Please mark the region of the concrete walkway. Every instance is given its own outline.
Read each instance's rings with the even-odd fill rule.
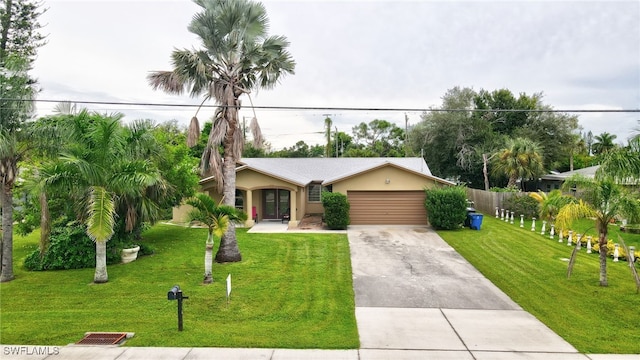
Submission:
[[[231,360],[263,359],[270,360],[319,359],[355,360],[483,359],[576,360],[637,360],[639,355],[604,355],[582,354],[530,314],[524,311],[483,276],[428,227],[351,226],[347,232],[350,244],[356,305],[356,317],[362,348],[351,350],[322,350],[215,348],[179,348],[96,346],[38,346],[0,345],[0,358],[32,360],[44,359],[95,360],[173,359],[180,360],[214,359]],[[288,232],[286,224],[262,223],[253,227],[250,232]]]

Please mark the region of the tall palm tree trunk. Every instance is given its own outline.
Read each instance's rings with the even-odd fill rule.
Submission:
[[[213,248],[214,246],[213,235],[210,229],[208,236],[206,244],[205,253],[205,263],[204,284],[211,284],[213,281],[212,273],[213,253]]]
[[[223,167],[223,204],[231,206],[235,206],[235,194],[236,162],[231,149],[228,152],[226,147],[227,140],[225,140],[225,151]],[[220,245],[215,258],[216,262],[238,262],[242,260],[241,254],[238,247],[235,229],[235,224],[231,222],[227,230],[221,239]],[[231,125],[229,129],[233,128]]]
[[[599,233],[599,258],[600,262],[599,271],[599,276],[600,286],[608,286],[607,273],[607,231],[602,231],[602,229]]]
[[[13,271],[13,256],[12,252],[13,248],[13,200],[12,196],[13,188],[13,182],[6,182],[2,187],[2,194],[1,198],[2,206],[2,262],[1,267],[0,282],[12,281],[15,277]]]
[[[106,259],[106,241],[96,241],[96,265],[94,277],[94,283],[106,283],[108,280],[107,268]]]

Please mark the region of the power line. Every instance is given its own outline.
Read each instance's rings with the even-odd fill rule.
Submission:
[[[243,106],[241,108],[250,109],[278,110],[319,111],[367,111],[376,112],[380,111],[393,112],[517,112],[540,113],[640,113],[640,109],[450,109],[428,108],[378,108],[356,107],[286,106]],[[93,101],[81,100],[74,101],[68,100],[38,99],[20,99],[0,98],[0,101],[36,102],[47,103],[57,103],[70,102],[76,104],[107,105],[132,106],[159,107],[196,108],[200,107],[207,108],[227,107],[223,105],[178,104],[138,102]]]

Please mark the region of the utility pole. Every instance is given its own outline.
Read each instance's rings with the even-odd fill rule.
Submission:
[[[405,149],[405,157],[408,157],[408,117],[406,113],[405,114],[405,137],[404,141]]]
[[[246,141],[246,116],[243,116],[243,128],[242,126],[243,134],[243,140],[246,144],[247,139]]]
[[[336,125],[335,130],[335,134],[336,150],[336,159],[338,156],[338,130]]]
[[[330,134],[331,130],[332,120],[329,116],[331,115],[329,114],[323,114],[324,117],[325,115],[326,137],[327,143],[325,149],[325,157],[328,158],[330,157]]]

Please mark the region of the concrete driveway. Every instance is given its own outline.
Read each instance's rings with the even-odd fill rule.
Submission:
[[[347,232],[350,246],[356,307],[356,317],[361,345],[360,354],[368,354],[380,359],[397,358],[399,349],[409,359],[435,358],[442,359],[518,358],[535,359],[584,359],[583,355],[529,313],[523,310],[458,254],[431,229],[425,226],[350,226]]]
[[[443,240],[431,228],[411,226],[350,226],[348,233],[351,255],[354,285],[357,307],[443,308],[516,310],[521,308],[488,280]]]

